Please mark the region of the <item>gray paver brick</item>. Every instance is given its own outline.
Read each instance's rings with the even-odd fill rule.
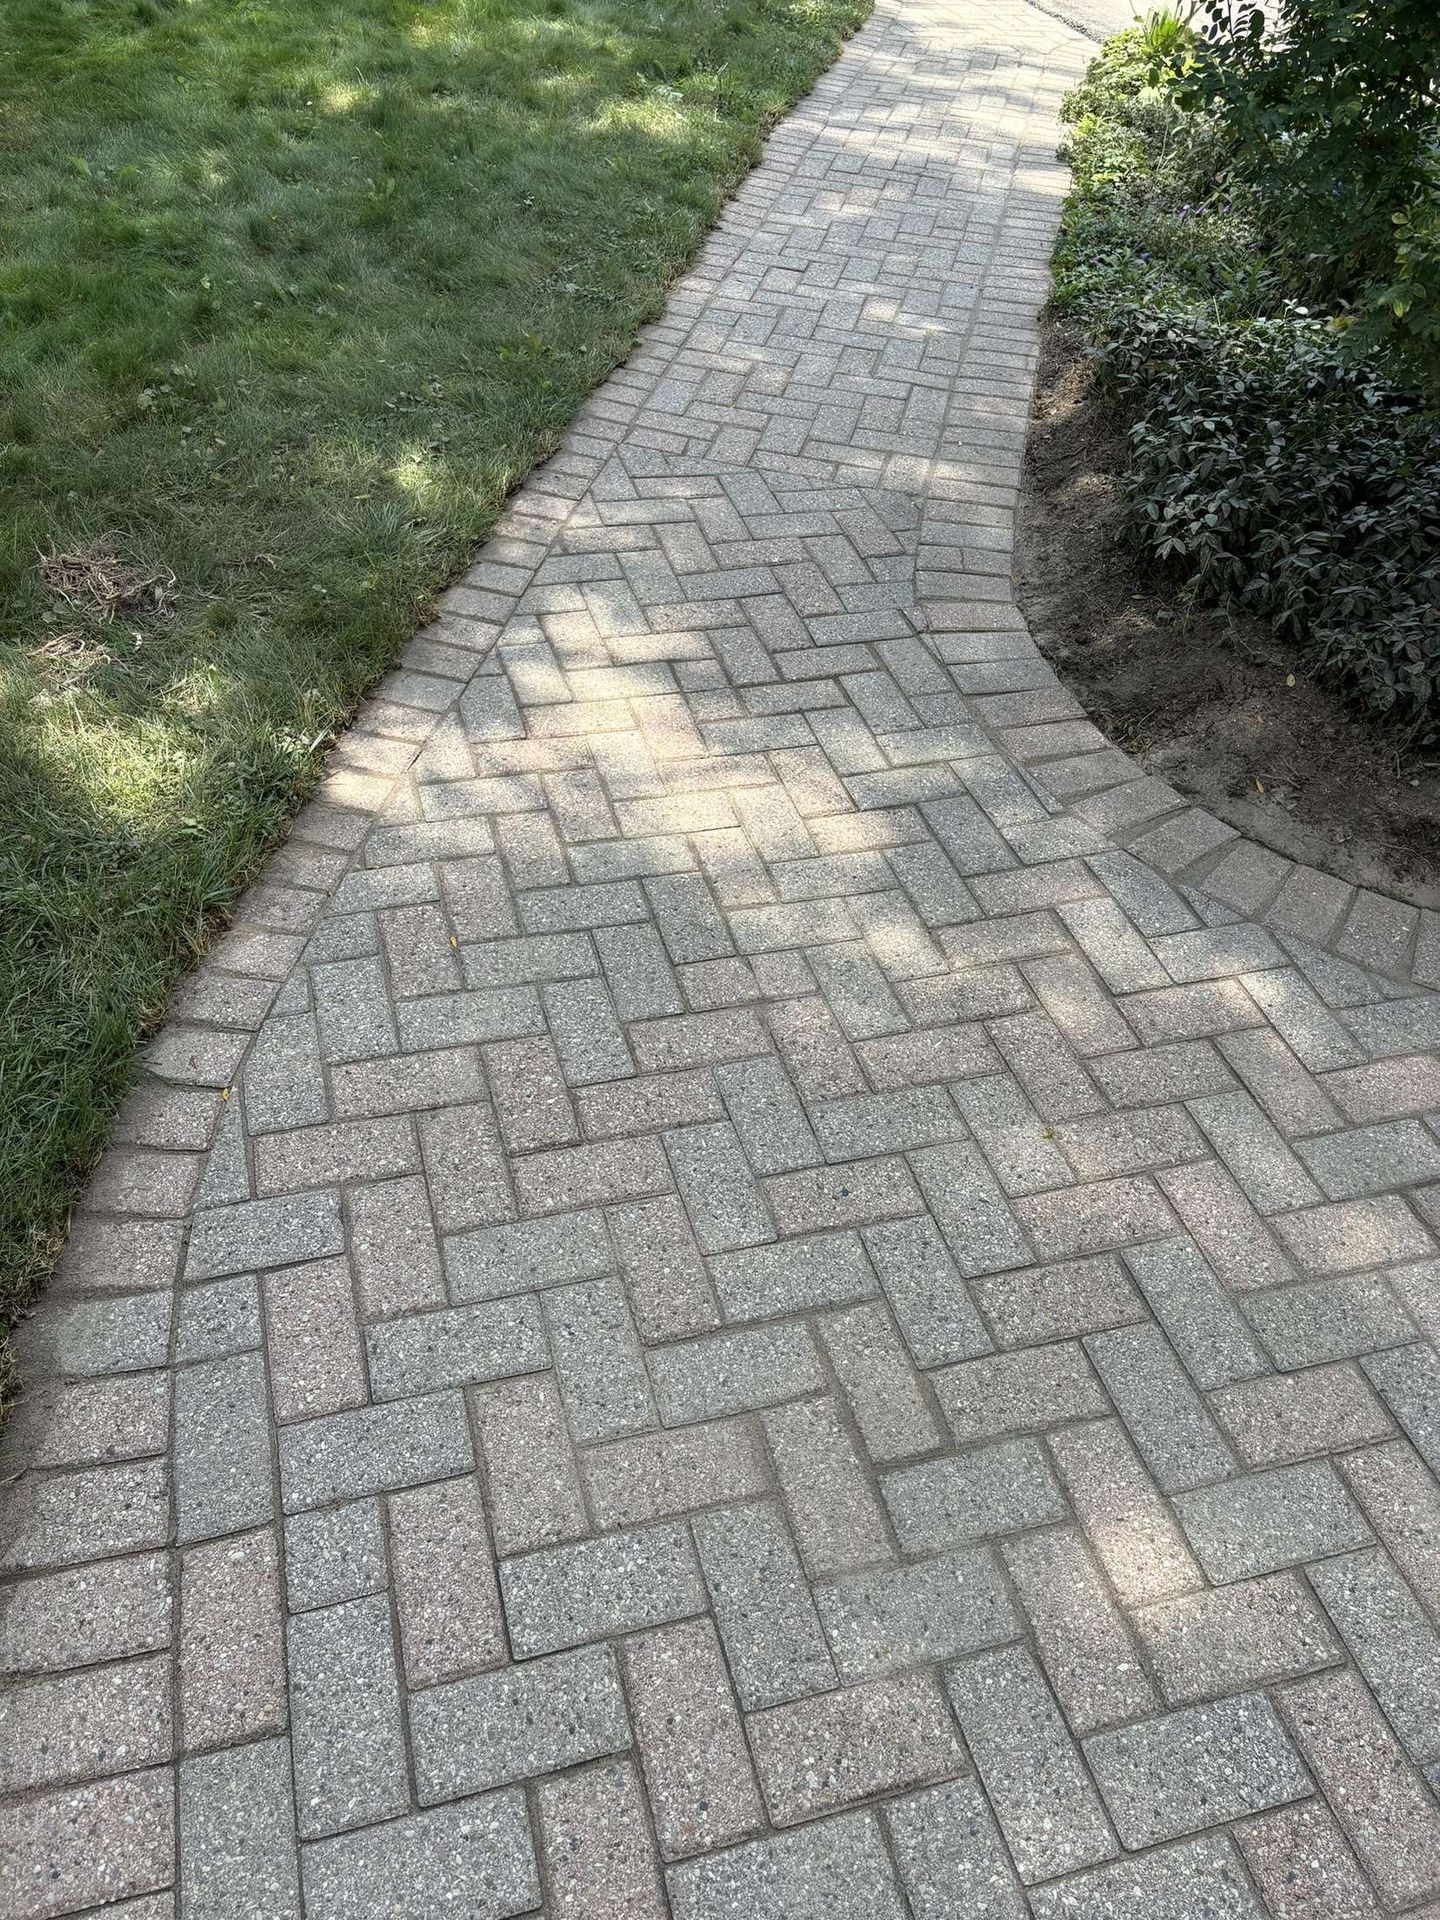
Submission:
[[[813,1165],[822,1157],[820,1147],[791,1084],[773,1058],[761,1057],[718,1065],[714,1077],[751,1165],[759,1175],[771,1175]]]
[[[934,1673],[924,1671],[871,1680],[748,1715],[747,1730],[771,1820],[782,1827],[878,1793],[921,1784],[956,1771],[962,1762],[959,1746],[939,1682]]]
[[[751,1319],[821,1307],[839,1305],[875,1293],[876,1281],[858,1236],[848,1231],[802,1237],[717,1257],[709,1265],[721,1305],[730,1319]]]
[[[1093,1253],[1139,1241],[1165,1237],[1174,1232],[1174,1219],[1159,1192],[1143,1175],[1064,1188],[1017,1199],[1016,1211],[1042,1259],[1052,1260]]]
[[[371,1498],[310,1513],[292,1514],[285,1522],[285,1581],[288,1607],[295,1612],[333,1604],[382,1590],[388,1581],[379,1501]]]
[[[180,1572],[179,1711],[184,1747],[189,1751],[219,1746],[283,1727],[287,1715],[278,1551],[275,1535],[268,1529],[193,1546],[184,1553]]]
[[[1234,1458],[1160,1329],[1149,1323],[1091,1335],[1086,1342],[1087,1351],[1133,1439],[1161,1489],[1169,1494],[1224,1478],[1236,1470]]]
[[[289,1742],[273,1738],[224,1751],[187,1757],[178,1770],[180,1885],[184,1911],[200,1920],[242,1920],[242,1916],[264,1913],[276,1920],[299,1920],[301,1911]]]
[[[1379,1920],[1381,1910],[1363,1879],[1355,1858],[1324,1803],[1312,1799],[1245,1823],[1236,1830],[1236,1840],[1275,1920]]]
[[[931,1375],[932,1384],[944,1416],[960,1444],[1013,1432],[1028,1432],[1076,1419],[1108,1414],[1110,1404],[1081,1346],[1071,1341],[976,1359]]]
[[[408,1049],[404,1055],[359,1062],[333,1068],[331,1078],[335,1108],[340,1117],[369,1117],[447,1108],[478,1099],[483,1091],[478,1063],[473,1048],[449,1044],[436,1051]],[[414,1038],[424,1046],[441,1037],[447,1044],[461,1038],[498,1038],[487,1018],[478,1034],[453,1033],[447,1028],[442,1037],[416,1032]],[[413,1032],[425,1018],[430,1002],[405,1002],[406,1020]]]
[[[10,1806],[0,1838],[0,1910],[7,1920],[42,1920],[100,1902],[118,1915],[129,1911],[110,1904],[171,1884],[174,1855],[173,1785],[170,1770],[164,1767],[45,1792]]]
[[[1295,1260],[1307,1271],[1322,1274],[1346,1273],[1399,1260],[1431,1257],[1436,1244],[1400,1196],[1390,1195],[1309,1208],[1280,1218],[1275,1225]]]
[[[818,995],[778,1002],[766,1009],[766,1019],[776,1044],[804,1101],[821,1101],[864,1092],[867,1084],[855,1056],[824,1001]]]
[[[592,1511],[599,1526],[630,1525],[771,1491],[773,1481],[755,1423],[741,1419],[708,1421],[703,1425],[645,1433],[584,1451],[583,1471]]]
[[[674,1624],[627,1640],[622,1647],[622,1662],[661,1852],[669,1860],[730,1845],[762,1824],[762,1807],[740,1721],[712,1622],[703,1619]]]
[[[1221,1051],[1280,1132],[1288,1137],[1339,1126],[1340,1114],[1319,1081],[1310,1074],[1278,1035],[1263,1029],[1246,1029],[1221,1037],[1218,1043]]]
[[[600,1212],[583,1211],[557,1217],[501,1224],[445,1241],[445,1268],[454,1298],[459,1301],[486,1299],[570,1281],[597,1279],[611,1269],[612,1254]]]
[[[81,1465],[163,1453],[169,1436],[172,1389],[171,1376],[158,1370],[75,1381],[54,1391],[34,1456],[35,1465],[47,1467]]]
[[[258,1286],[253,1276],[234,1277],[186,1289],[180,1297],[175,1356],[180,1363],[222,1357],[228,1354],[260,1347],[261,1335]]]
[[[599,1137],[644,1133],[723,1117],[724,1109],[710,1073],[704,1069],[682,1069],[660,1074],[638,1075],[580,1088],[578,1098],[585,1131]]]
[[[1080,1734],[1154,1711],[1157,1702],[1126,1626],[1075,1529],[1027,1534],[1004,1544],[1004,1560],[1034,1632],[1040,1657],[1071,1727]]]
[[[17,1793],[167,1760],[172,1750],[171,1687],[168,1657],[159,1654],[109,1667],[38,1679],[22,1687],[10,1687],[0,1699],[0,1792]]]
[[[272,1453],[263,1365],[258,1354],[243,1354],[231,1358],[202,1362],[177,1374],[175,1398],[175,1479],[177,1535],[182,1542],[229,1532],[270,1520],[273,1508]]]
[[[321,1414],[360,1404],[368,1397],[349,1269],[344,1261],[326,1261],[266,1276],[263,1288],[268,1337],[271,1398],[277,1422]]]
[[[357,1920],[376,1913],[422,1912],[436,1920],[495,1920],[529,1911],[538,1904],[539,1891],[528,1821],[522,1795],[508,1792],[482,1796],[310,1844],[303,1851],[304,1911],[318,1920]]]
[[[707,1330],[718,1323],[720,1315],[705,1262],[678,1198],[664,1195],[610,1209],[607,1217],[631,1307],[643,1341],[674,1339]]]
[[[1095,1734],[1084,1743],[1085,1754],[1125,1845],[1135,1849],[1303,1797],[1310,1791],[1310,1779],[1265,1695],[1253,1693],[1179,1710],[1119,1730]]]
[[[203,1280],[261,1268],[295,1265],[299,1260],[323,1258],[344,1251],[337,1194],[322,1191],[246,1202],[197,1214],[192,1228],[186,1268],[186,1280]]]
[[[668,1883],[673,1920],[904,1920],[904,1906],[873,1813],[856,1813],[819,1821],[791,1833],[761,1839],[670,1869]]]
[[[972,1780],[957,1780],[887,1804],[884,1816],[904,1887],[917,1920],[947,1920],[947,1916],[964,1915],[967,1920],[1026,1920],[1028,1910],[983,1793]]]
[[[1423,1763],[1440,1757],[1440,1637],[1386,1553],[1378,1547],[1314,1564],[1309,1570],[1310,1582],[1365,1677],[1392,1728],[1415,1759]]]
[[[351,1224],[351,1254],[360,1300],[367,1318],[442,1304],[445,1297],[441,1260],[424,1182],[414,1177],[357,1189],[350,1196]]]
[[[1203,1162],[1162,1172],[1159,1177],[1162,1188],[1210,1266],[1226,1286],[1238,1291],[1293,1280],[1295,1271],[1279,1242],[1224,1168],[1217,1163]],[[1281,1228],[1288,1232],[1288,1221]]]
[[[778,1704],[834,1686],[836,1677],[814,1605],[784,1524],[775,1508],[749,1505],[697,1515],[693,1530],[712,1605],[741,1705],[746,1711]]]
[[[500,1564],[500,1581],[514,1656],[522,1659],[680,1618],[704,1609],[704,1591],[684,1527],[672,1523],[639,1531],[614,1533],[592,1540],[551,1547]]]
[[[1440,1478],[1440,1354],[1429,1344],[1418,1344],[1371,1356],[1365,1363],[1368,1376],[1429,1466]]]
[[[473,1460],[463,1401],[456,1391],[299,1422],[284,1430],[278,1441],[281,1491],[287,1512],[325,1506],[332,1502],[405,1487],[469,1470]]]
[[[513,1153],[566,1144],[578,1139],[579,1127],[558,1056],[550,1040],[521,1038],[486,1047],[483,1054],[486,1076],[504,1139]]]
[[[359,1827],[408,1809],[408,1775],[389,1607],[381,1595],[293,1616],[289,1631],[290,1691],[298,1825],[303,1836]],[[337,1768],[334,1756],[343,1750],[346,1764]]]
[[[538,1796],[540,1826],[548,1870],[550,1914],[561,1920],[667,1920],[658,1866],[643,1807],[643,1796],[633,1768],[626,1762],[613,1762],[544,1783]]]
[[[1027,1884],[1107,1859],[1118,1851],[1103,1808],[1045,1682],[1030,1656],[1019,1647],[981,1654],[949,1670],[946,1683],[965,1738],[1020,1875]]]
[[[893,1156],[838,1166],[814,1168],[765,1180],[764,1191],[782,1234],[813,1232],[829,1226],[850,1227],[922,1211],[922,1204],[904,1160]]]
[[[1216,1695],[1305,1673],[1339,1659],[1340,1648],[1306,1587],[1292,1574],[1283,1573],[1179,1597],[1134,1610],[1131,1617],[1168,1704],[1190,1705]]]
[[[143,1293],[64,1304],[48,1321],[41,1338],[30,1343],[34,1359],[52,1373],[68,1375],[102,1375],[163,1366],[168,1356],[172,1311],[171,1297],[163,1293]]]
[[[932,1450],[941,1440],[941,1431],[897,1334],[882,1306],[865,1304],[823,1318],[820,1336],[860,1431],[868,1456],[879,1465]]]
[[[145,1220],[129,1221],[87,1214],[76,1218],[58,1263],[57,1286],[105,1290],[133,1291],[170,1286],[179,1273],[184,1232],[182,1223]]]
[[[1208,1403],[1246,1464],[1255,1467],[1287,1464],[1310,1455],[1346,1449],[1388,1437],[1394,1428],[1360,1371],[1351,1364],[1339,1363],[1243,1382],[1210,1395]]]
[[[1440,1345],[1440,1260],[1421,1262],[1395,1269],[1387,1276],[1391,1286],[1419,1332],[1433,1344]],[[1440,1203],[1440,1186],[1419,1196],[1419,1203],[1434,1216]]]
[[[548,1214],[604,1205],[666,1191],[671,1185],[670,1170],[659,1142],[652,1135],[550,1150],[526,1156],[512,1163],[516,1190],[523,1211],[532,1214]]]
[[[1440,1488],[1416,1454],[1403,1440],[1348,1453],[1341,1464],[1347,1484],[1412,1589],[1423,1599],[1433,1615],[1440,1619]]]
[[[722,1252],[773,1239],[775,1230],[734,1128],[727,1123],[711,1123],[667,1132],[664,1146],[699,1244],[706,1253]]]
[[[981,1026],[967,1025],[926,1026],[915,1031],[862,1042],[857,1050],[875,1090],[882,1093],[913,1089],[995,1071],[1000,1063]],[[851,1084],[827,1085],[813,1096],[819,1100],[856,1092],[857,1088]]]
[[[1051,1020],[1044,1013],[1024,1013],[993,1022],[988,1031],[1042,1118],[1053,1123],[1099,1112],[1105,1105],[1084,1066]]]
[[[587,1530],[578,1476],[557,1388],[549,1375],[524,1376],[482,1388],[471,1397],[485,1466],[492,1524],[497,1551],[508,1554],[573,1538]]]
[[[960,1361],[988,1351],[992,1343],[955,1262],[928,1214],[917,1217],[867,1227],[863,1240],[908,1347],[919,1365],[928,1368],[949,1361]]]
[[[969,1143],[957,1143],[916,1153],[911,1160],[923,1195],[961,1273],[967,1278],[1021,1267],[1030,1264],[1033,1254],[1021,1226],[1008,1207],[983,1157]]]
[[[1314,1558],[1370,1543],[1368,1528],[1328,1463],[1307,1463],[1255,1472],[1181,1495],[1176,1502],[1187,1534],[1212,1581],[1219,1583],[1251,1577]]]
[[[1139,1322],[1145,1318],[1144,1305],[1115,1256],[1104,1254],[1050,1265],[1028,1266],[999,1274],[974,1277],[970,1286],[1002,1347],[1031,1346]]]
[[[881,1510],[859,1461],[855,1445],[840,1420],[833,1398],[799,1401],[766,1413],[763,1424],[801,1557],[813,1577],[888,1557],[889,1540]],[[699,1432],[712,1435],[716,1429],[713,1422]]]
[[[1100,1178],[1136,1172],[1203,1157],[1205,1143],[1181,1108],[1148,1107],[1141,1112],[1092,1117],[1063,1123],[1055,1132],[1066,1159],[1080,1178]]]
[[[775,1405],[821,1387],[825,1381],[814,1342],[805,1327],[787,1324],[718,1333],[656,1351],[650,1364],[656,1402],[666,1424],[680,1424]]]
[[[548,1363],[549,1351],[538,1302],[524,1297],[498,1300],[390,1320],[369,1328],[365,1335],[372,1387],[377,1400],[435,1391],[542,1369]]]
[[[500,1663],[507,1655],[489,1539],[475,1482],[467,1477],[392,1495],[389,1504],[390,1540],[404,1669],[410,1687],[430,1685]]]
[[[17,1674],[86,1665],[166,1647],[170,1641],[172,1604],[167,1556],[150,1554],[127,1560],[109,1560],[35,1578],[7,1587],[0,1602],[0,1673]]]
[[[1097,1058],[1088,1062],[1090,1072],[1109,1099],[1118,1106],[1127,1108],[1164,1100],[1184,1100],[1230,1089],[1234,1083],[1231,1073],[1209,1040],[1179,1042]]]
[[[650,1391],[639,1344],[622,1287],[613,1277],[550,1290],[546,1297],[546,1311],[556,1373],[573,1433],[580,1442],[608,1440],[655,1424]]]
[[[9,1529],[0,1566],[7,1570],[59,1567],[105,1555],[132,1552],[168,1543],[171,1528],[169,1475],[163,1462],[150,1461],[51,1475],[32,1483],[8,1513]]]
[[[1201,1390],[1217,1389],[1270,1371],[1267,1360],[1229,1296],[1194,1245],[1183,1237],[1127,1249],[1123,1256],[1126,1266],[1139,1284],[1191,1378]]]
[[[1350,1122],[1361,1125],[1440,1109],[1440,1064],[1432,1055],[1422,1054],[1387,1059],[1352,1068],[1335,1070],[1323,1076],[1323,1089],[1344,1111]]]
[[[1246,1313],[1279,1367],[1288,1371],[1411,1343],[1413,1327],[1382,1279],[1356,1275],[1296,1286],[1246,1300]]]
[[[635,1070],[631,1053],[609,992],[598,979],[549,984],[542,989],[542,998],[566,1083],[572,1088],[629,1074]]]
[[[909,1088],[900,1088],[823,1103],[814,1113],[815,1127],[827,1159],[843,1161],[940,1144],[960,1137],[963,1130],[954,1105],[945,1090],[934,1085]]]
[[[257,1036],[247,1064],[243,1100],[244,1119],[252,1134],[322,1123],[332,1117],[321,1066],[318,1029],[314,1016],[307,1012],[284,1014],[275,1012],[267,1020]],[[210,1199],[202,1183],[202,1202]]]
[[[1066,1492],[1097,1555],[1124,1605],[1136,1606],[1200,1586],[1200,1572],[1175,1521],[1131,1447],[1121,1421],[1108,1419],[1064,1430],[1051,1438],[1050,1448]]]
[[[1233,1847],[1224,1836],[1214,1835],[1182,1842],[1036,1890],[1030,1895],[1034,1920],[1119,1920],[1119,1916],[1144,1913],[1146,1920],[1193,1920],[1201,1913],[1209,1920],[1262,1920],[1262,1914]]]
[[[946,1548],[1064,1518],[1064,1503],[1037,1440],[1006,1439],[965,1454],[928,1461],[886,1474],[883,1484],[885,1499],[903,1548],[917,1552]]]
[[[833,1581],[817,1589],[817,1605],[841,1679],[851,1681],[959,1656],[1016,1637],[1018,1622],[996,1562],[988,1552],[980,1548],[896,1568],[879,1568]]]
[[[1396,1906],[1435,1896],[1440,1890],[1440,1808],[1407,1761],[1360,1679],[1351,1672],[1321,1674],[1276,1694],[1276,1703],[1306,1762],[1386,1905]]]
[[[410,1697],[410,1719],[417,1789],[422,1805],[458,1798],[629,1749],[632,1736],[613,1653],[597,1646],[548,1656],[495,1672],[431,1688]]]

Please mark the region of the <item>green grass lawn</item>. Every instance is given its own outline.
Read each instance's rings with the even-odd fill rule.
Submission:
[[[0,1316],[22,1301],[47,1262],[80,1176],[102,1142],[139,1034],[313,780],[318,750],[491,523],[504,496],[558,437],[579,401],[626,348],[759,148],[763,129],[804,91],[867,9],[857,0],[0,0],[0,602]],[[39,558],[109,536],[124,561],[174,581],[172,611],[78,612],[47,585]]]

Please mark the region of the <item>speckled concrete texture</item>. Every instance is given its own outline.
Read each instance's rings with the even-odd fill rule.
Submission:
[[[1038,656],[1010,595],[1011,522],[1063,175],[1055,117],[1092,44],[1022,0],[889,0],[776,135],[660,320],[590,402],[336,752],[326,784],[153,1045],[24,1347],[30,1389],[8,1444],[3,1534],[0,1916],[174,1916],[759,1920],[1349,1920],[1440,1911],[1440,1000],[1424,989],[1436,930],[1416,914],[1272,864],[1115,753]]]

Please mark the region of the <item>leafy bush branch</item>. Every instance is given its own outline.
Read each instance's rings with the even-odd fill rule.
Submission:
[[[1057,254],[1057,307],[1080,328],[1129,424],[1128,496],[1140,545],[1210,601],[1245,607],[1294,639],[1324,674],[1423,741],[1440,737],[1440,174],[1436,170],[1440,11],[1414,0],[1307,0],[1268,25],[1258,7],[1208,0],[1200,25],[1166,12],[1108,42],[1066,108],[1075,181]]]

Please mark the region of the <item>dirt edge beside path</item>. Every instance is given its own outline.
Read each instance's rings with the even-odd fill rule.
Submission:
[[[1440,758],[1415,755],[1358,714],[1336,692],[1312,681],[1298,651],[1256,623],[1186,606],[1182,589],[1146,565],[1125,540],[1121,479],[1125,439],[1072,332],[1047,317],[1016,527],[1015,588],[1035,640],[1102,730],[1146,769],[1250,838],[1291,859],[1419,906],[1440,906]]]

